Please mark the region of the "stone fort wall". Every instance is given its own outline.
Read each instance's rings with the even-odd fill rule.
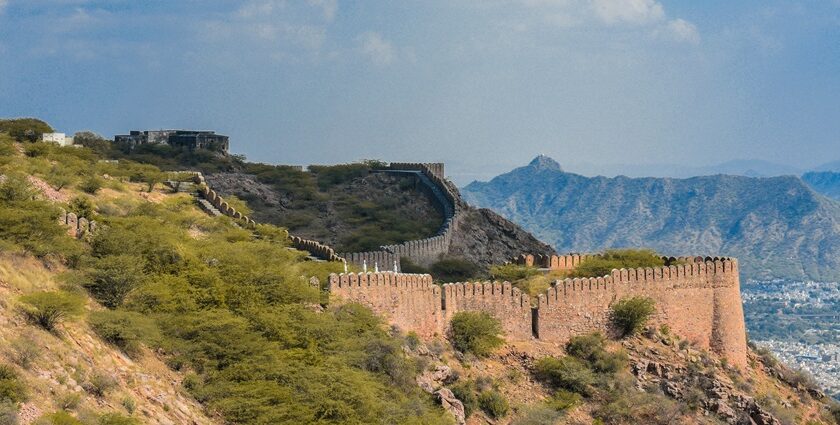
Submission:
[[[405,331],[413,331],[424,337],[446,334],[452,315],[460,311],[486,311],[501,321],[508,341],[525,341],[533,339],[564,345],[572,336],[597,331],[611,334],[610,307],[620,299],[630,296],[646,296],[656,301],[656,312],[651,322],[655,326],[666,325],[679,335],[703,348],[711,350],[737,366],[746,366],[746,332],[740,295],[737,261],[733,259],[701,260],[692,257],[691,263],[652,268],[614,270],[609,276],[581,279],[567,279],[557,282],[543,294],[539,295],[532,306],[532,299],[506,282],[463,283],[447,284],[441,288],[431,283],[431,276],[384,273],[344,274],[330,276],[329,289],[332,294],[345,301],[362,303]]]
[[[382,246],[380,250],[367,252],[337,252],[331,247],[316,241],[290,235],[292,247],[309,252],[314,257],[329,261],[342,261],[372,270],[377,267],[381,270],[393,270],[396,263],[396,271],[401,270],[400,259],[405,257],[420,265],[429,265],[449,250],[453,233],[457,228],[463,203],[456,187],[445,179],[443,163],[391,163],[387,168],[379,171],[418,171],[422,190],[426,191],[435,206],[444,216],[444,222],[433,237],[409,241],[399,244]],[[217,193],[209,187],[201,173],[194,173],[194,182],[199,186],[199,195],[205,199],[222,214],[242,221],[247,227],[254,227],[256,223],[233,208]]]

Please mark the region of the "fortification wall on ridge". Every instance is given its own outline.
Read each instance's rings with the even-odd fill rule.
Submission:
[[[558,282],[538,297],[538,309],[536,314],[538,339],[563,344],[575,335],[597,331],[611,332],[610,319],[611,306],[622,298],[636,296],[649,297],[655,301],[657,308],[651,323],[655,326],[666,325],[674,332],[702,348],[711,350],[725,357],[734,365],[746,366],[746,335],[740,293],[737,260],[724,260],[695,262],[664,267],[614,270],[611,275],[597,278],[567,279]]]
[[[501,322],[508,341],[525,341],[535,337],[542,341],[563,345],[573,336],[597,331],[608,334],[613,334],[610,315],[611,307],[621,299],[634,296],[649,297],[655,301],[656,311],[650,322],[655,326],[666,325],[675,333],[701,347],[719,354],[738,367],[746,367],[746,334],[739,288],[738,265],[735,259],[687,257],[691,262],[661,267],[613,270],[610,275],[596,278],[578,278],[559,281],[538,297],[534,306],[530,298],[506,282],[462,283],[444,285],[442,289],[433,284],[431,276],[423,275],[419,278],[422,284],[400,284],[419,276],[388,273],[344,274],[330,276],[330,292],[345,300],[363,303],[405,331],[414,331],[423,336],[442,335],[446,333],[453,315],[461,311],[483,311],[491,314]]]
[[[430,338],[443,333],[444,329],[440,287],[433,283],[431,276],[415,274],[399,274],[391,272],[382,272],[378,273],[347,273],[330,275],[328,288],[331,294],[347,301],[363,304],[376,313],[383,316],[388,322],[406,332],[413,331],[423,338]]]
[[[381,251],[342,253],[336,254],[345,259],[348,263],[360,266],[366,266],[368,270],[376,271],[376,268],[381,271],[392,271],[401,272],[400,256],[391,252],[383,250]]]
[[[531,339],[533,335],[532,322],[532,308],[530,298],[527,294],[523,294],[518,288],[514,288],[509,282],[469,282],[463,283],[447,284],[443,286],[444,323],[447,327],[454,314],[463,311],[480,311],[488,313],[497,319],[501,324],[507,339],[513,341],[525,341]]]

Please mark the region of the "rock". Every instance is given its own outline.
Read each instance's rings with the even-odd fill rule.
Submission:
[[[445,365],[438,365],[433,369],[435,370],[427,371],[417,377],[417,384],[426,392],[432,394],[434,393],[436,389],[442,387],[452,376],[452,371],[450,367]]]
[[[442,388],[434,393],[443,408],[448,412],[453,415],[458,425],[463,425],[466,423],[465,412],[463,404],[460,400],[458,400],[450,390],[446,388]]]

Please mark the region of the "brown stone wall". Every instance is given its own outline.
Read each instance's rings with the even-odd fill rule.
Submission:
[[[508,282],[477,282],[473,283],[463,283],[447,284],[443,286],[443,298],[445,321],[447,326],[454,314],[464,311],[482,311],[490,314],[500,321],[505,334],[506,339],[513,341],[522,341],[531,339],[533,334],[532,327],[532,311],[530,297],[526,294],[522,294],[519,289],[515,288]]]
[[[330,275],[330,293],[343,300],[362,303],[405,331],[414,331],[425,338],[445,334],[453,315],[461,311],[486,311],[499,320],[509,341],[527,341],[535,335],[542,341],[564,344],[573,336],[598,331],[611,334],[610,315],[611,306],[620,299],[633,296],[651,297],[656,302],[656,311],[651,321],[654,326],[666,325],[675,333],[702,348],[711,350],[727,359],[731,364],[741,367],[746,366],[746,335],[740,294],[737,260],[718,259],[663,267],[614,270],[611,275],[597,278],[569,279],[558,282],[537,298],[536,310],[532,309],[530,298],[506,282],[462,283],[444,285],[442,289],[434,284],[430,275],[396,274],[392,272]]]
[[[398,274],[391,272],[381,273],[360,273],[334,274],[330,276],[329,289],[331,294],[341,300],[363,304],[378,314],[383,316],[387,322],[398,327],[405,332],[414,331],[421,337],[430,338],[442,334],[444,330],[440,288],[432,282],[431,276],[414,274]]]
[[[705,349],[709,349],[726,358],[733,364],[743,367],[746,363],[746,337],[739,288],[737,260],[719,260],[655,268],[614,270],[611,275],[599,278],[569,279],[559,282],[538,298],[537,329],[539,339],[564,344],[572,336],[583,333],[598,331],[610,333],[610,309],[613,304],[624,297],[643,296],[652,298],[656,303],[656,312],[652,321],[654,325],[667,325],[673,332]]]

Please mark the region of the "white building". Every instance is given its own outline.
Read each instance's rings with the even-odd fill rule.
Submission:
[[[42,142],[49,142],[56,143],[61,146],[73,146],[73,137],[67,137],[65,133],[44,133],[42,136]]]

